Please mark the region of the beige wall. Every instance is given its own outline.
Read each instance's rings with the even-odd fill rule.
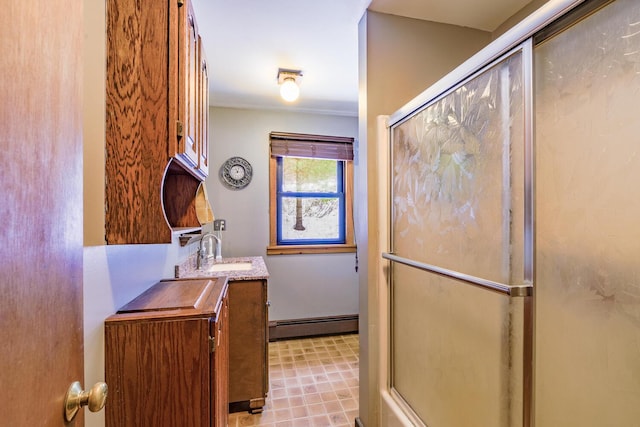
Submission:
[[[360,130],[359,138],[360,142],[356,172],[356,220],[359,236],[368,236],[368,242],[359,241],[360,277],[361,354],[360,367],[360,417],[365,426],[391,425],[396,421],[385,412],[384,421],[380,417],[379,368],[382,347],[379,339],[383,332],[378,318],[379,296],[377,290],[383,274],[379,254],[387,249],[381,245],[381,234],[380,205],[385,193],[378,183],[381,174],[386,173],[380,151],[385,149],[377,140],[377,116],[390,115],[490,42],[490,33],[472,29],[367,11],[360,24]]]
[[[357,137],[358,117],[321,114],[313,114],[284,111],[211,107],[209,116],[211,153],[209,178],[205,181],[209,198],[216,218],[226,218],[227,230],[222,233],[223,256],[263,256],[270,274],[268,291],[271,304],[269,311],[269,321],[277,320],[358,314],[358,275],[355,270],[355,255],[351,253],[288,255],[266,255],[266,249],[269,242],[269,132],[273,131]],[[225,160],[234,156],[244,157],[252,165],[253,175],[252,181],[244,190],[236,191],[225,188],[218,178],[218,170]]]
[[[530,4],[523,8],[515,14],[513,15],[497,28],[492,32],[492,39],[494,40],[535,11],[539,8],[545,4],[550,0],[533,0]]]

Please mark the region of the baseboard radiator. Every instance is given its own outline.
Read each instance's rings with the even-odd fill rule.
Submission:
[[[322,317],[280,320],[269,322],[269,341],[274,341],[290,339],[342,334],[358,333],[358,321],[359,317],[356,313],[352,315],[346,315]]]

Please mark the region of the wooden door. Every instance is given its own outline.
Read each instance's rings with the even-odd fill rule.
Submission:
[[[0,21],[0,224],[0,424],[8,426],[84,426],[83,410],[70,424],[64,422],[63,399],[72,381],[83,381],[82,248],[83,226],[82,189],[82,0],[25,0],[4,3]]]

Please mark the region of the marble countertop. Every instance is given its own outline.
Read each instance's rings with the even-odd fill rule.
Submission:
[[[234,280],[255,280],[268,279],[269,274],[263,259],[260,255],[250,257],[232,257],[219,260],[210,259],[204,262],[200,269],[196,269],[195,257],[190,257],[185,261],[175,267],[175,278],[198,278],[227,277],[229,281]],[[224,264],[247,263],[248,261],[252,264],[250,270],[229,270],[225,271],[223,266],[219,271],[208,271],[211,266],[215,265]]]

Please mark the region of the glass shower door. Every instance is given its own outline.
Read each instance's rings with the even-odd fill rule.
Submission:
[[[536,334],[535,417],[537,426],[593,427],[638,425],[640,418],[640,47],[640,8],[636,0],[618,0],[534,48],[536,112]]]
[[[524,44],[442,95],[392,128],[392,236],[392,253],[384,256],[391,261],[391,390],[408,406],[422,423],[433,427],[522,426],[526,387],[523,364],[526,357],[525,316],[529,309],[532,263],[531,221],[529,148],[525,130],[529,107],[527,70],[530,65],[530,45]]]

